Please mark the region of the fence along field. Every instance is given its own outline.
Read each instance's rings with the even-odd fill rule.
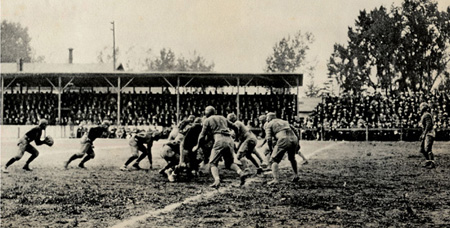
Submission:
[[[437,142],[434,146],[438,168],[434,170],[422,169],[419,163],[423,159],[417,150],[419,142],[338,142],[302,141],[302,148],[306,156],[312,156],[309,165],[300,166],[301,182],[289,183],[291,170],[285,167],[282,171],[283,183],[277,187],[268,187],[265,183],[272,178],[268,173],[254,178],[243,188],[234,188],[238,178],[231,172],[223,172],[224,186],[217,191],[208,187],[212,180],[208,173],[191,181],[183,180],[178,183],[170,183],[156,172],[164,163],[158,154],[163,141],[156,143],[153,148],[154,170],[123,172],[118,170],[129,154],[127,141],[118,139],[100,139],[95,142],[96,158],[86,164],[88,170],[77,169],[75,164],[68,170],[63,170],[63,163],[71,153],[79,149],[79,139],[59,139],[52,148],[39,146],[40,155],[32,164],[34,171],[30,173],[21,170],[22,160],[10,167],[10,174],[1,174],[1,215],[2,227],[34,226],[43,227],[106,227],[123,224],[136,216],[144,215],[143,220],[130,223],[130,227],[147,227],[248,226],[280,227],[305,226],[411,226],[450,225],[449,180],[450,142]],[[16,139],[2,139],[1,158],[3,162],[16,152]],[[211,197],[194,201],[155,215],[150,213],[190,198],[211,192],[216,191]],[[143,168],[148,168],[148,163],[142,163]]]

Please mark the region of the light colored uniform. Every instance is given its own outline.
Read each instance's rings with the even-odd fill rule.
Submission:
[[[435,135],[434,125],[432,115],[428,112],[426,112],[422,115],[421,120],[421,124],[424,132],[426,131],[425,137],[423,139],[421,143],[421,150],[420,148],[421,153],[427,153],[432,152],[432,146],[434,141]]]
[[[233,164],[234,158],[233,156],[234,152],[234,142],[232,138],[231,139],[231,134],[228,128],[231,127],[236,130],[236,126],[225,118],[225,117],[217,115],[209,116],[203,123],[203,127],[198,140],[204,139],[206,135],[213,135],[214,141],[213,147],[211,152],[210,161],[211,164],[217,166],[222,156],[226,167],[229,168]]]
[[[272,140],[272,136],[276,139],[276,143],[273,149],[271,156],[271,162],[279,163],[287,151],[289,160],[295,160],[295,155],[298,149],[298,139],[297,137],[290,127],[290,125],[287,121],[279,119],[274,119],[268,122],[265,128],[266,136],[266,140]]]
[[[239,142],[238,156],[238,160],[239,160],[245,156],[247,157],[254,153],[256,154],[255,148],[257,143],[257,139],[255,135],[241,122],[237,121],[234,123],[238,129],[238,132],[236,132],[236,137]]]

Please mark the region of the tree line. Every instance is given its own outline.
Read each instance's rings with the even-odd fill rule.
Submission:
[[[444,11],[438,11],[438,3],[433,0],[404,0],[400,6],[393,6],[389,9],[382,6],[369,11],[361,10],[355,21],[355,25],[348,28],[348,42],[344,44],[334,44],[333,52],[330,57],[327,64],[329,78],[336,79],[342,91],[357,94],[371,89],[389,92],[421,91],[428,92],[439,83],[437,89],[450,91],[450,72],[449,68],[450,54],[450,6]],[[293,36],[289,35],[275,43],[272,53],[266,58],[265,72],[294,72],[303,73],[308,80],[306,84],[306,95],[310,97],[318,96],[321,88],[315,84],[314,75],[317,63],[314,57],[308,56],[309,48],[314,41],[314,35],[310,32],[303,32],[299,30]],[[140,49],[132,47],[124,52],[117,47],[116,52],[116,59],[128,70],[161,71],[185,71],[208,72],[214,71],[214,64],[195,52],[186,58],[182,55],[177,55],[170,49],[164,48],[153,54],[153,49]],[[26,62],[44,62],[44,56],[36,56],[30,45],[30,38],[26,28],[22,28],[20,24],[6,21],[2,21],[1,30],[1,62],[14,62],[20,57]],[[110,47],[106,47],[98,52],[97,59],[99,63],[112,62],[112,52]]]
[[[369,12],[361,10],[354,26],[348,28],[348,44],[334,44],[334,50],[328,62],[329,77],[333,77],[337,79],[343,91],[358,94],[369,88],[377,89],[388,92],[397,92],[416,91],[429,92],[439,79],[441,83],[438,87],[443,90],[450,89],[449,85],[450,37],[450,7],[445,11],[439,11],[437,2],[430,0],[404,0],[400,6],[389,9],[381,6]]]

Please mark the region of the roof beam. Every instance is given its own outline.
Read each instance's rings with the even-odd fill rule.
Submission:
[[[227,79],[223,79],[225,80],[225,83],[226,81],[229,86],[233,86]]]
[[[115,88],[117,86],[114,86],[106,77],[102,77],[110,84],[111,87]]]
[[[72,77],[68,83],[64,86],[63,90],[65,90],[74,79],[74,77]]]
[[[52,81],[47,78],[45,79],[52,85],[54,89],[59,89],[51,82]]]
[[[186,87],[194,78],[193,77],[183,86]]]
[[[255,77],[253,77],[244,85],[245,87],[248,86],[253,79]]]
[[[283,77],[281,77],[284,82],[290,87],[292,87],[292,85]]]
[[[13,80],[3,89],[8,89],[11,85],[16,79],[18,77],[14,77]]]
[[[176,88],[165,78],[167,77],[162,77],[166,82],[167,83],[169,84],[171,88]]]

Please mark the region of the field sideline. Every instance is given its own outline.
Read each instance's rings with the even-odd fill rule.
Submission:
[[[127,140],[111,139],[100,139],[94,143],[97,157],[86,164],[88,171],[75,168],[78,163],[73,161],[69,170],[63,170],[63,162],[79,149],[79,139],[59,139],[53,147],[39,146],[40,156],[30,165],[35,170],[30,174],[21,169],[29,154],[9,168],[11,173],[1,175],[1,227],[31,226],[46,227],[105,227],[129,224],[129,227],[168,227],[231,226],[244,227],[355,226],[450,226],[450,183],[448,179],[450,164],[450,142],[436,142],[434,149],[439,167],[434,170],[421,169],[419,162],[423,159],[418,152],[418,142],[333,142],[302,141],[302,151],[307,157],[311,157],[310,164],[300,167],[301,182],[289,183],[291,170],[285,167],[282,172],[283,181],[280,186],[269,187],[264,184],[271,179],[270,173],[252,178],[243,188],[233,187],[238,183],[236,174],[222,170],[224,185],[218,191],[208,187],[212,180],[208,173],[191,181],[170,183],[156,172],[164,163],[159,154],[163,141],[156,142],[153,148],[154,170],[123,172],[118,169],[130,155]],[[16,153],[16,140],[1,139],[1,166]],[[148,169],[148,160],[142,160],[141,166]],[[196,200],[181,203],[191,198]],[[283,161],[284,167],[289,162]],[[138,216],[142,218],[132,220]]]

